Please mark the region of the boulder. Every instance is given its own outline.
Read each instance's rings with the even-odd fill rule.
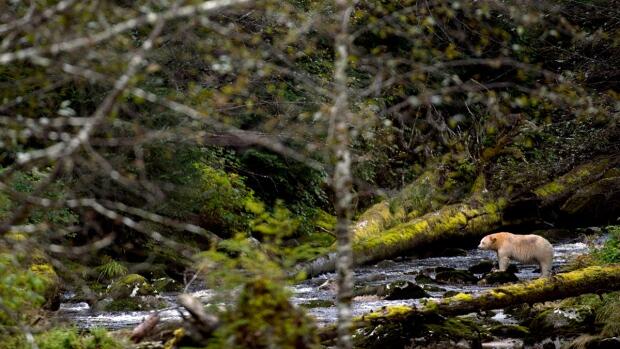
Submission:
[[[107,296],[115,300],[139,296],[155,295],[156,292],[152,285],[142,276],[138,274],[129,274],[113,282],[109,287],[107,291]]]
[[[490,260],[484,260],[468,268],[468,272],[469,271],[474,274],[485,274],[491,272],[494,266],[494,262]]]
[[[435,280],[431,277],[425,274],[418,274],[415,279],[416,283],[419,284],[426,284],[435,283]]]
[[[519,280],[517,276],[514,273],[506,271],[502,272],[503,271],[494,271],[496,272],[486,273],[478,283],[480,285],[494,285],[507,283],[516,282]]]
[[[441,271],[437,273],[435,277],[436,281],[444,283],[455,284],[474,284],[479,280],[472,273],[466,270],[444,270],[446,271]]]
[[[386,295],[384,299],[389,300],[411,299],[415,299],[422,298],[430,296],[426,291],[419,286],[411,282],[407,281],[396,281],[391,283],[386,286]]]

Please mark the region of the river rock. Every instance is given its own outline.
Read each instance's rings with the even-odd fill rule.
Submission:
[[[450,267],[445,267],[439,266],[434,268],[434,272],[436,273],[447,272],[454,271],[457,269]]]
[[[493,285],[507,283],[516,282],[520,279],[513,273],[507,271],[501,272],[503,271],[496,271],[489,273],[485,274],[482,279],[477,283],[480,285]]]
[[[494,266],[494,262],[490,260],[484,260],[468,268],[469,271],[474,274],[484,274],[488,273],[492,270]]]
[[[455,284],[475,284],[478,280],[472,273],[466,270],[447,270],[445,271],[441,271],[437,273],[435,277],[436,281],[444,283]]]
[[[544,334],[549,333],[553,333],[557,335],[576,335],[591,331],[595,315],[592,307],[585,305],[573,305],[569,307],[556,307],[544,310],[539,313],[534,317],[529,326],[531,328],[536,329],[536,333]]]
[[[176,292],[181,291],[182,287],[181,283],[178,282],[171,278],[167,277],[162,277],[153,280],[153,286],[156,291],[161,293],[162,292]]]
[[[107,296],[108,296],[115,300],[120,299],[138,296],[154,295],[156,292],[152,285],[142,276],[138,274],[129,274],[119,279],[112,283],[107,291]]]
[[[442,297],[445,298],[453,297],[454,296],[460,293],[460,292],[452,290],[449,290],[444,293]]]
[[[385,300],[415,299],[431,296],[419,286],[411,282],[407,281],[396,281],[391,283],[386,286],[386,293]]]
[[[416,283],[419,284],[424,284],[435,283],[435,280],[431,277],[425,274],[418,274],[415,279]]]
[[[426,284],[422,286],[425,291],[432,292],[443,292],[447,291],[443,288],[433,285]]]
[[[410,299],[416,299],[431,296],[419,286],[409,281],[399,280],[400,281],[395,281],[386,285],[362,285],[354,287],[354,295],[355,297],[372,295],[382,297],[387,300]]]

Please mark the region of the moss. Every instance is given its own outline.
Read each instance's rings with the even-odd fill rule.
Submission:
[[[134,297],[132,298],[125,298],[121,299],[113,300],[109,303],[104,305],[103,310],[110,311],[129,311],[148,310],[161,309],[165,308],[167,304],[164,300],[152,297]]]
[[[313,320],[307,316],[303,310],[292,305],[289,300],[289,295],[287,291],[273,281],[261,278],[257,278],[247,283],[241,291],[236,306],[220,316],[222,325],[215,331],[206,348],[238,347],[249,348],[267,348],[271,347],[284,348],[314,348],[319,345]]]
[[[426,328],[433,333],[433,336],[436,336],[446,338],[453,340],[464,339],[478,339],[480,335],[484,331],[480,326],[470,319],[463,317],[456,317],[452,318],[449,318],[442,322],[435,324],[427,324]]]
[[[55,310],[60,306],[60,292],[61,286],[60,279],[57,274],[52,265],[48,263],[43,263],[41,264],[35,264],[30,267],[30,271],[37,275],[43,283],[43,290],[41,293],[45,300],[44,308]]]
[[[112,283],[108,290],[107,294],[114,299],[121,299],[136,296],[152,295],[155,294],[155,290],[144,277],[138,274],[129,274]]]
[[[470,294],[463,293],[459,293],[454,296],[450,298],[455,301],[469,301],[473,299],[472,295]]]
[[[328,300],[316,299],[303,303],[301,303],[300,306],[306,308],[312,309],[313,308],[325,308],[334,306],[334,301]]]
[[[172,349],[176,348],[178,343],[182,340],[185,335],[185,330],[182,328],[178,328],[173,331],[173,337],[167,341],[164,345],[164,349]]]
[[[159,293],[166,292],[176,292],[181,290],[182,289],[182,285],[178,282],[170,278],[166,277],[162,277],[154,280],[153,281],[152,285],[155,291]]]
[[[386,318],[387,319],[401,318],[410,314],[411,311],[415,309],[411,307],[403,305],[397,305],[385,307],[380,310],[368,313],[362,316],[360,320],[373,320],[381,318],[382,319]]]
[[[94,328],[86,332],[79,331],[75,328],[55,328],[41,333],[34,336],[34,340],[40,349],[120,349],[129,347],[129,344],[112,336],[106,329]],[[31,346],[22,334],[14,336],[7,336],[0,339],[0,349],[30,349]]]
[[[533,191],[537,196],[545,201],[548,201],[554,197],[563,195],[577,187],[580,187],[587,183],[591,178],[605,171],[609,164],[609,160],[605,159],[599,159],[599,160],[579,166],[566,174],[546,184],[541,186]]]

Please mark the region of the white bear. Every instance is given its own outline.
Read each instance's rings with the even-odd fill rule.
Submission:
[[[537,235],[518,235],[506,232],[501,232],[485,236],[481,241],[478,248],[485,250],[493,250],[497,252],[499,263],[499,271],[505,271],[509,265],[510,259],[527,264],[531,264],[535,263],[539,264],[541,271],[541,277],[546,277],[550,276],[554,253],[553,247],[549,241],[542,237]]]

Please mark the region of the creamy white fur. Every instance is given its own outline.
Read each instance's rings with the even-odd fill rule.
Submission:
[[[552,245],[544,238],[540,236],[531,234],[529,235],[520,235],[504,232],[491,234],[484,237],[479,244],[478,248],[485,250],[493,250],[497,252],[499,263],[499,271],[505,271],[511,259],[526,264],[539,264],[541,269],[541,277],[549,277],[553,261],[554,250]]]

